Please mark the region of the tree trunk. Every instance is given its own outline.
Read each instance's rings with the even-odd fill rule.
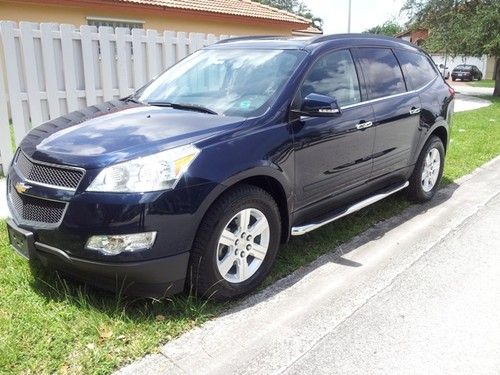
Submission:
[[[495,73],[494,80],[495,78],[495,87],[493,95],[496,96],[500,96],[500,58],[497,58],[496,62]]]

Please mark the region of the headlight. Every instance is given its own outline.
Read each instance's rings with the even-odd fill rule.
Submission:
[[[199,150],[195,146],[187,145],[161,152],[156,154],[109,166],[102,170],[87,189],[87,191],[100,192],[147,192],[164,190],[174,188],[181,177],[198,154]]]

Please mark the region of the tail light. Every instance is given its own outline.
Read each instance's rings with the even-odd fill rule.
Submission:
[[[456,94],[455,90],[450,86],[448,86],[449,88],[449,92],[451,97],[454,98]]]

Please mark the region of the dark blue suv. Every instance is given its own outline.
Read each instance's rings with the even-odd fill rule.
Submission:
[[[237,297],[253,290],[270,272],[281,242],[316,229],[405,188],[412,200],[425,201],[434,196],[442,174],[455,92],[445,83],[429,56],[417,47],[393,38],[351,34],[302,39],[271,37],[235,38],[217,43],[187,57],[128,98],[95,105],[47,122],[31,131],[20,144],[8,174],[8,200],[12,216],[8,223],[9,238],[15,250],[51,269],[108,289],[119,289],[135,295],[159,295],[180,292],[188,285],[196,294],[224,299]]]

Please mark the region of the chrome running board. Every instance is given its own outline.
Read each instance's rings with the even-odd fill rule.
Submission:
[[[362,201],[358,202],[351,206],[341,213],[335,215],[320,222],[307,224],[300,226],[292,227],[291,231],[291,235],[296,236],[302,235],[319,228],[323,226],[348,215],[362,209],[387,197],[409,186],[409,182],[408,181],[403,184],[385,193],[381,193],[370,197]]]

